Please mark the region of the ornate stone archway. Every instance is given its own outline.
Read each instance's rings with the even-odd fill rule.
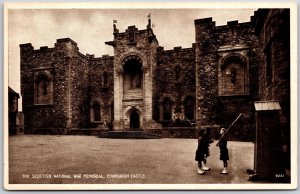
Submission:
[[[128,110],[132,107],[138,107],[143,114],[139,114],[139,127],[143,128],[142,123],[150,121],[151,123],[152,119],[152,74],[147,67],[147,61],[144,56],[137,52],[130,52],[121,56],[115,65],[116,69],[114,76],[115,83],[114,84],[114,125],[116,130],[122,130],[130,128],[130,116],[126,115]]]

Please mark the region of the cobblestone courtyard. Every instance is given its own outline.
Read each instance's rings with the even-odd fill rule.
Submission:
[[[253,168],[254,160],[254,144],[250,142],[228,142],[230,157],[228,175],[221,175],[222,163],[219,159],[219,150],[216,146],[216,140],[210,147],[211,156],[208,159],[208,164],[213,169],[205,175],[197,175],[197,164],[194,159],[194,155],[197,144],[197,139],[113,139],[99,138],[92,136],[67,136],[31,135],[9,136],[9,182],[12,184],[25,183],[46,183],[50,184],[71,183],[103,184],[120,183],[124,183],[128,184],[135,183],[164,184],[175,184],[236,183],[242,183],[249,184],[247,170]]]

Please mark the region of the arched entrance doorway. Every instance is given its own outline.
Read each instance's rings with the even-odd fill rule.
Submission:
[[[138,112],[136,111],[138,110],[133,110],[130,115],[130,130],[136,130],[140,128],[140,116]]]

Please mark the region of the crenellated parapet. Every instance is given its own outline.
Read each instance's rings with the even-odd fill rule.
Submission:
[[[257,75],[259,60],[259,55],[258,40],[255,34],[254,21],[240,23],[236,20],[227,22],[226,25],[219,26],[210,18],[203,19],[198,19],[194,21],[196,33],[195,53],[196,69],[196,93],[197,99],[196,103],[197,109],[197,119],[200,124],[210,124],[214,123],[225,124],[227,120],[234,120],[234,118],[242,109],[236,106],[241,102],[245,104],[244,108],[250,110],[254,101],[249,99],[249,94],[254,98],[258,98],[258,79]],[[250,112],[250,117],[253,117],[254,113]]]

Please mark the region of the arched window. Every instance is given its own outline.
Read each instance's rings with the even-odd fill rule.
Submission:
[[[193,97],[186,97],[185,101],[184,102],[184,107],[185,117],[190,120],[195,120],[195,98]]]
[[[172,116],[172,103],[170,99],[169,98],[165,98],[163,101],[163,120],[171,120]]]
[[[242,95],[246,94],[249,90],[248,85],[248,74],[247,59],[244,57],[238,54],[230,54],[229,56],[225,56],[222,61],[220,65],[218,78],[219,78],[218,84],[219,86],[219,95]]]
[[[42,73],[37,72],[35,76],[34,89],[34,103],[37,105],[45,105],[52,104],[53,102],[53,85],[52,81],[51,76],[50,74],[46,72],[42,72]]]
[[[101,121],[101,117],[100,106],[99,102],[94,102],[93,105],[94,121]]]

